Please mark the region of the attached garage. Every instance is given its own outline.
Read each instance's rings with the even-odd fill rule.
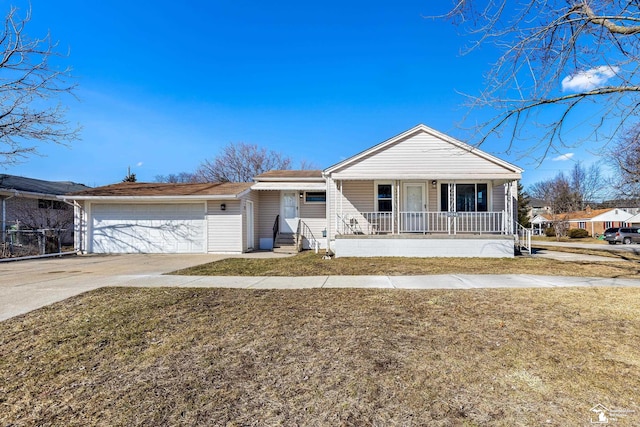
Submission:
[[[75,204],[75,248],[84,253],[240,253],[255,247],[252,219],[247,221],[248,206],[253,208],[251,183],[213,183],[191,184],[141,183],[120,183],[67,195],[63,198]]]
[[[205,203],[174,204],[94,204],[92,211],[92,222],[90,230],[90,240],[91,252],[98,253],[204,253],[206,248],[205,235]]]

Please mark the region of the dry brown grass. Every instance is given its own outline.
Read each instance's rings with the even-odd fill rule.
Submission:
[[[640,425],[640,289],[601,288],[444,291],[374,290],[325,290],[133,289],[106,288],[0,323],[0,425],[128,426],[143,425],[275,425],[362,426],[385,425],[472,426],[589,425],[590,408],[599,403],[611,408],[637,411],[614,425]]]
[[[523,257],[507,258],[403,258],[386,257],[366,258],[337,258],[330,260],[323,260],[321,255],[308,251],[289,258],[261,259],[231,258],[177,271],[171,274],[189,275],[252,276],[313,276],[336,275],[419,275],[442,274],[524,274],[575,276],[583,277],[638,278],[640,274],[640,263],[627,261],[611,262],[565,262],[548,259]]]

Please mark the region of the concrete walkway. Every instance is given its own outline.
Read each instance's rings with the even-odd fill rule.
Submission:
[[[605,243],[604,244],[592,243],[566,242],[532,240],[532,246],[534,247],[538,246],[557,247],[568,247],[586,249],[602,250],[616,252],[629,252],[640,255],[640,244],[632,244],[628,245],[620,244],[613,245]]]
[[[301,277],[260,277],[188,276],[162,275],[165,273],[229,257],[221,255],[116,255],[110,256],[74,256],[59,258],[24,261],[0,264],[0,320],[4,320],[94,289],[109,286],[144,287],[217,287],[251,289],[361,288],[412,289],[467,289],[490,288],[529,288],[577,286],[581,287],[606,286],[640,287],[640,280],[523,275],[463,275],[387,276],[323,276]],[[271,253],[254,253],[241,256],[253,258],[267,258],[278,256]]]

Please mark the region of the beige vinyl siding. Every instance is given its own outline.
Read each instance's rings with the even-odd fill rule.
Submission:
[[[505,210],[505,195],[506,187],[502,184],[494,184],[492,191],[492,207],[491,211],[498,212]]]
[[[397,142],[384,150],[373,153],[342,169],[332,173],[332,179],[361,179],[365,178],[405,180],[425,178],[438,179],[469,179],[476,180],[503,178],[519,179],[519,174],[487,159],[467,150],[423,132]]]
[[[326,203],[306,203],[301,199],[300,206],[300,220],[304,222],[311,231],[315,239],[319,241],[323,247],[326,240],[322,238],[322,232],[326,227]],[[310,249],[307,244],[305,240],[305,249]],[[310,237],[309,235],[304,237]]]
[[[343,181],[343,189],[342,214],[356,214],[359,212],[371,212],[375,211],[374,201],[375,197],[373,181]],[[340,212],[340,196],[338,199],[338,212]]]
[[[439,202],[438,193],[439,183],[436,184],[436,188],[433,188],[430,180],[427,184],[427,211],[431,212],[435,212],[439,211]]]
[[[258,194],[258,199],[260,210],[259,216],[256,216],[256,228],[255,232],[258,242],[260,238],[273,238],[273,226],[276,218],[279,214],[280,210],[280,191],[257,191],[254,193]]]
[[[243,243],[242,239],[244,235],[243,230],[243,223],[240,200],[232,200],[228,201],[209,201],[207,204],[207,248],[208,252],[217,253],[239,253],[243,251]],[[223,211],[219,208],[223,202],[227,208]]]

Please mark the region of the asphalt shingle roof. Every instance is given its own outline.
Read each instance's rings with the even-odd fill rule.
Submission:
[[[71,192],[75,192],[90,189],[90,187],[78,183],[67,181],[49,181],[4,174],[0,174],[0,190],[13,190],[27,192],[55,195],[62,195]]]
[[[174,196],[205,196],[209,195],[214,196],[235,196],[250,188],[253,183],[138,183],[124,182],[111,185],[70,193],[69,196]]]

